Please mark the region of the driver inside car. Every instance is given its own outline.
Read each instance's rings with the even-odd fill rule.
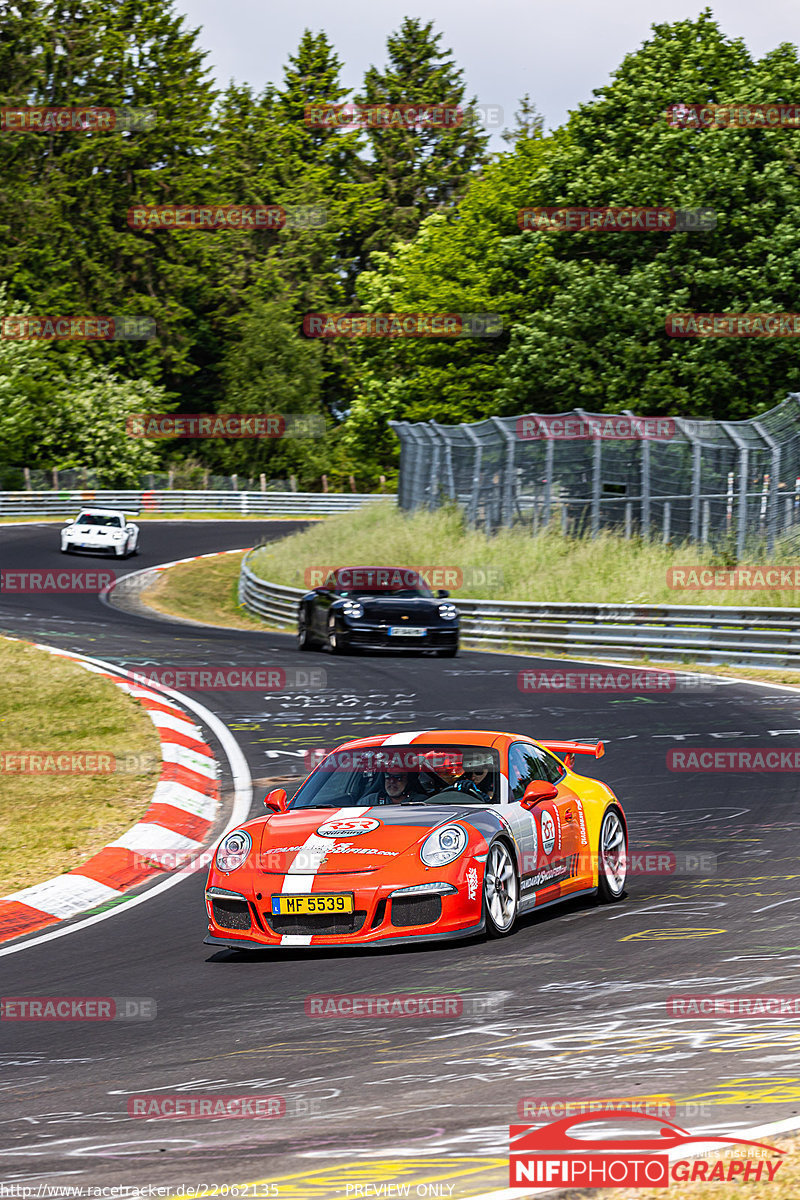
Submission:
[[[383,784],[375,799],[365,797],[365,802],[377,805],[412,803],[420,796],[418,788],[414,786],[416,781],[412,773],[402,768],[389,766],[383,770]]]

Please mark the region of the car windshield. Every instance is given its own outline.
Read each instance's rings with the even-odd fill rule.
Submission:
[[[365,598],[388,597],[407,599],[412,598],[421,598],[432,599],[434,595],[417,572],[406,568],[383,568],[356,567],[340,569],[329,576],[325,586],[340,596]]]
[[[499,756],[496,750],[486,747],[443,743],[430,744],[378,746],[337,750],[328,755],[295,795],[290,804],[291,809],[310,807],[358,807],[395,804],[420,804],[484,805],[497,803],[499,799]]]
[[[91,514],[86,513],[79,515],[75,523],[79,525],[120,527],[123,523],[121,516],[113,515]]]

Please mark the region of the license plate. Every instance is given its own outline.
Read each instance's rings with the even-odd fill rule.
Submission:
[[[281,895],[272,897],[272,915],[323,914],[354,913],[354,900],[352,894],[327,895]]]
[[[413,627],[389,627],[389,636],[424,637],[427,632],[427,628]]]

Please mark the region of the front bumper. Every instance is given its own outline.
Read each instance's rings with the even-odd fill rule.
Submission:
[[[482,902],[479,892],[470,899],[455,879],[447,884],[452,890],[446,894],[425,891],[418,894],[391,895],[405,886],[401,880],[364,881],[347,874],[327,876],[324,891],[353,894],[354,910],[352,914],[275,915],[271,911],[271,898],[281,892],[284,875],[263,873],[259,876],[258,888],[237,893],[215,880],[209,880],[206,896],[210,944],[285,949],[305,945],[315,948],[326,946],[403,944],[441,938],[472,936],[483,929]],[[432,884],[446,881],[430,880]]]
[[[484,919],[472,926],[458,929],[411,934],[401,937],[383,937],[379,939],[348,941],[327,938],[323,941],[311,942],[305,947],[296,943],[266,942],[251,937],[215,936],[210,934],[205,937],[203,944],[234,949],[265,949],[294,950],[306,948],[312,950],[324,950],[330,948],[345,948],[349,946],[380,949],[384,947],[465,939],[482,934],[485,930]]]
[[[339,628],[340,634],[350,646],[368,649],[415,650],[445,649],[457,646],[459,642],[459,628],[450,626],[436,626],[426,627],[426,635],[413,637],[390,635],[388,624],[343,623]]]

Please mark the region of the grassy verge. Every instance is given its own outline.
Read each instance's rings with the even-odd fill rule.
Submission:
[[[214,625],[224,625],[232,628],[265,630],[269,627],[238,604],[238,581],[243,552],[179,564],[161,572],[154,584],[143,593],[142,599],[147,606],[166,615],[176,616]]]
[[[491,538],[476,530],[465,530],[459,513],[448,509],[406,515],[390,504],[375,503],[353,513],[337,515],[310,529],[265,546],[253,556],[252,568],[263,577],[284,585],[305,587],[312,571],[330,565],[446,566],[462,574],[464,584],[450,589],[456,597],[562,602],[760,606],[797,606],[800,602],[798,590],[674,590],[667,585],[667,568],[691,565],[725,566],[706,548],[683,545],[673,546],[605,533],[593,540],[589,537],[567,538],[553,529],[534,536],[522,526],[500,531]]]
[[[3,687],[0,691],[0,848],[0,896],[76,867],[139,819],[149,805],[160,770],[161,757],[157,732],[144,710],[112,683],[71,662],[22,643],[0,638],[0,659]],[[9,762],[3,755],[79,753],[113,755],[117,770],[95,774],[25,774],[12,771],[20,762]]]

